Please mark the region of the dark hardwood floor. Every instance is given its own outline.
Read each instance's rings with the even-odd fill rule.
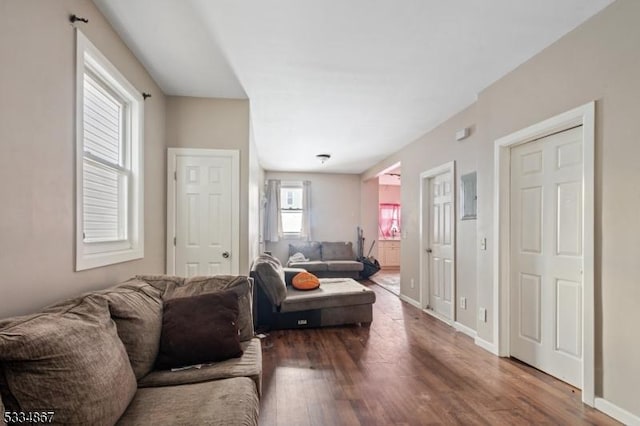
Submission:
[[[580,400],[580,391],[518,361],[495,357],[474,344],[472,339],[400,300],[394,295],[370,282],[365,282],[378,293],[371,328],[352,326],[318,329],[273,331],[262,341],[264,378],[260,417],[261,425],[391,425],[464,424],[505,425],[528,424],[570,425],[583,424],[605,425],[619,424],[607,416],[582,404]]]

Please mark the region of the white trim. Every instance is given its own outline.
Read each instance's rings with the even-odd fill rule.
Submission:
[[[640,417],[618,406],[603,398],[595,397],[595,408],[610,416],[626,425],[631,426],[640,426]]]
[[[76,191],[75,208],[76,238],[76,271],[83,270],[144,258],[144,101],[140,93],[92,43],[80,30],[76,28],[76,166],[75,171]],[[98,243],[88,243],[84,242],[83,189],[84,134],[83,116],[84,112],[84,81],[85,67],[89,69],[125,99],[130,109],[129,131],[130,161],[130,175],[132,182],[128,199],[127,222],[128,232],[126,241]]]
[[[476,339],[477,335],[477,331],[459,322],[455,321],[454,320],[453,326],[456,330],[457,331],[465,334],[471,337],[471,338]]]
[[[167,223],[166,246],[166,274],[175,275],[175,247],[173,243],[176,235],[176,197],[177,183],[174,177],[177,171],[177,160],[179,156],[202,157],[214,156],[218,157],[225,156],[231,159],[231,174],[232,178],[231,201],[232,212],[231,239],[231,274],[235,275],[239,274],[239,259],[240,255],[239,244],[240,240],[239,233],[240,226],[239,221],[240,198],[239,193],[240,167],[240,155],[238,150],[214,149],[168,148],[167,153]]]
[[[449,326],[453,327],[453,325],[454,321],[450,320],[447,318],[431,309],[423,308],[422,311],[427,314],[435,318]]]
[[[424,243],[425,239],[428,235],[429,230],[424,228],[424,221],[429,218],[430,210],[424,205],[430,201],[425,199],[424,195],[425,189],[425,182],[438,175],[447,172],[451,172],[452,210],[452,219],[451,223],[452,229],[452,254],[454,266],[454,270],[452,278],[452,291],[451,318],[447,319],[438,315],[433,315],[450,325],[455,322],[456,316],[456,271],[457,267],[456,258],[456,224],[457,220],[456,199],[456,182],[455,161],[451,161],[421,173],[419,177],[420,181],[419,206],[420,211],[419,226],[419,289],[420,307],[426,311],[430,311],[427,307],[429,304],[429,292],[428,287],[429,283],[425,273],[424,254],[426,249]]]
[[[419,302],[415,300],[414,299],[402,294],[400,294],[399,297],[401,300],[409,304],[418,309],[422,310],[422,309]]]
[[[476,345],[497,356],[499,356],[497,346],[492,343],[485,340],[479,337],[476,337],[474,341]]]
[[[493,342],[497,342],[498,356],[509,356],[509,274],[510,172],[510,151],[512,147],[579,125],[583,125],[583,159],[584,163],[583,180],[583,310],[583,355],[582,402],[593,407],[595,394],[594,335],[594,240],[588,237],[594,235],[594,170],[595,102],[591,102],[496,140],[494,148],[494,202],[494,266],[493,304],[495,313],[493,324]]]

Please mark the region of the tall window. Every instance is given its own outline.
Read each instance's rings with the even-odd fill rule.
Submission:
[[[143,204],[142,155],[143,101],[139,93],[97,49],[81,32],[77,30],[77,133],[76,236],[77,245],[76,270],[82,270],[135,259],[143,258]]]
[[[303,186],[286,186],[282,185],[280,189],[280,198],[281,204],[280,208],[282,220],[282,231],[285,236],[298,236],[302,233],[303,219]]]

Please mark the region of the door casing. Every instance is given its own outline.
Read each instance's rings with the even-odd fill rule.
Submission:
[[[510,312],[509,306],[510,254],[510,188],[511,148],[582,124],[583,170],[583,254],[582,349],[583,356],[582,375],[582,401],[593,407],[595,397],[594,326],[594,237],[594,206],[595,102],[591,102],[496,140],[494,147],[494,189],[495,199],[493,215],[494,219],[494,272],[493,301],[494,311],[493,322],[494,352],[500,356],[509,356]]]
[[[419,234],[420,238],[420,307],[426,312],[436,317],[449,325],[454,325],[456,318],[456,264],[456,220],[457,222],[455,161],[451,161],[421,173],[420,176],[420,198],[419,202],[420,208]],[[428,262],[425,262],[425,255],[427,247],[426,241],[430,238],[431,228],[431,212],[429,208],[430,202],[430,196],[429,183],[431,178],[446,172],[451,173],[452,197],[452,221],[451,219],[452,246],[454,269],[452,276],[452,299],[450,319],[442,317],[431,310],[426,309],[430,302],[429,298],[430,272]],[[424,195],[428,192],[428,196]]]
[[[166,274],[175,275],[175,252],[174,237],[176,237],[177,228],[176,217],[176,205],[177,183],[175,179],[177,167],[177,160],[179,156],[198,157],[218,157],[225,156],[231,158],[232,168],[231,172],[232,180],[232,191],[231,195],[232,205],[231,260],[231,268],[232,274],[239,274],[239,182],[240,175],[239,174],[239,150],[205,149],[183,148],[168,148],[167,163],[167,223],[166,246]]]

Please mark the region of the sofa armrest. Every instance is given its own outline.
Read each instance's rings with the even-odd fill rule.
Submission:
[[[306,269],[300,268],[283,268],[285,275],[285,281],[286,285],[291,285],[292,280],[294,276],[301,272],[307,272]]]

